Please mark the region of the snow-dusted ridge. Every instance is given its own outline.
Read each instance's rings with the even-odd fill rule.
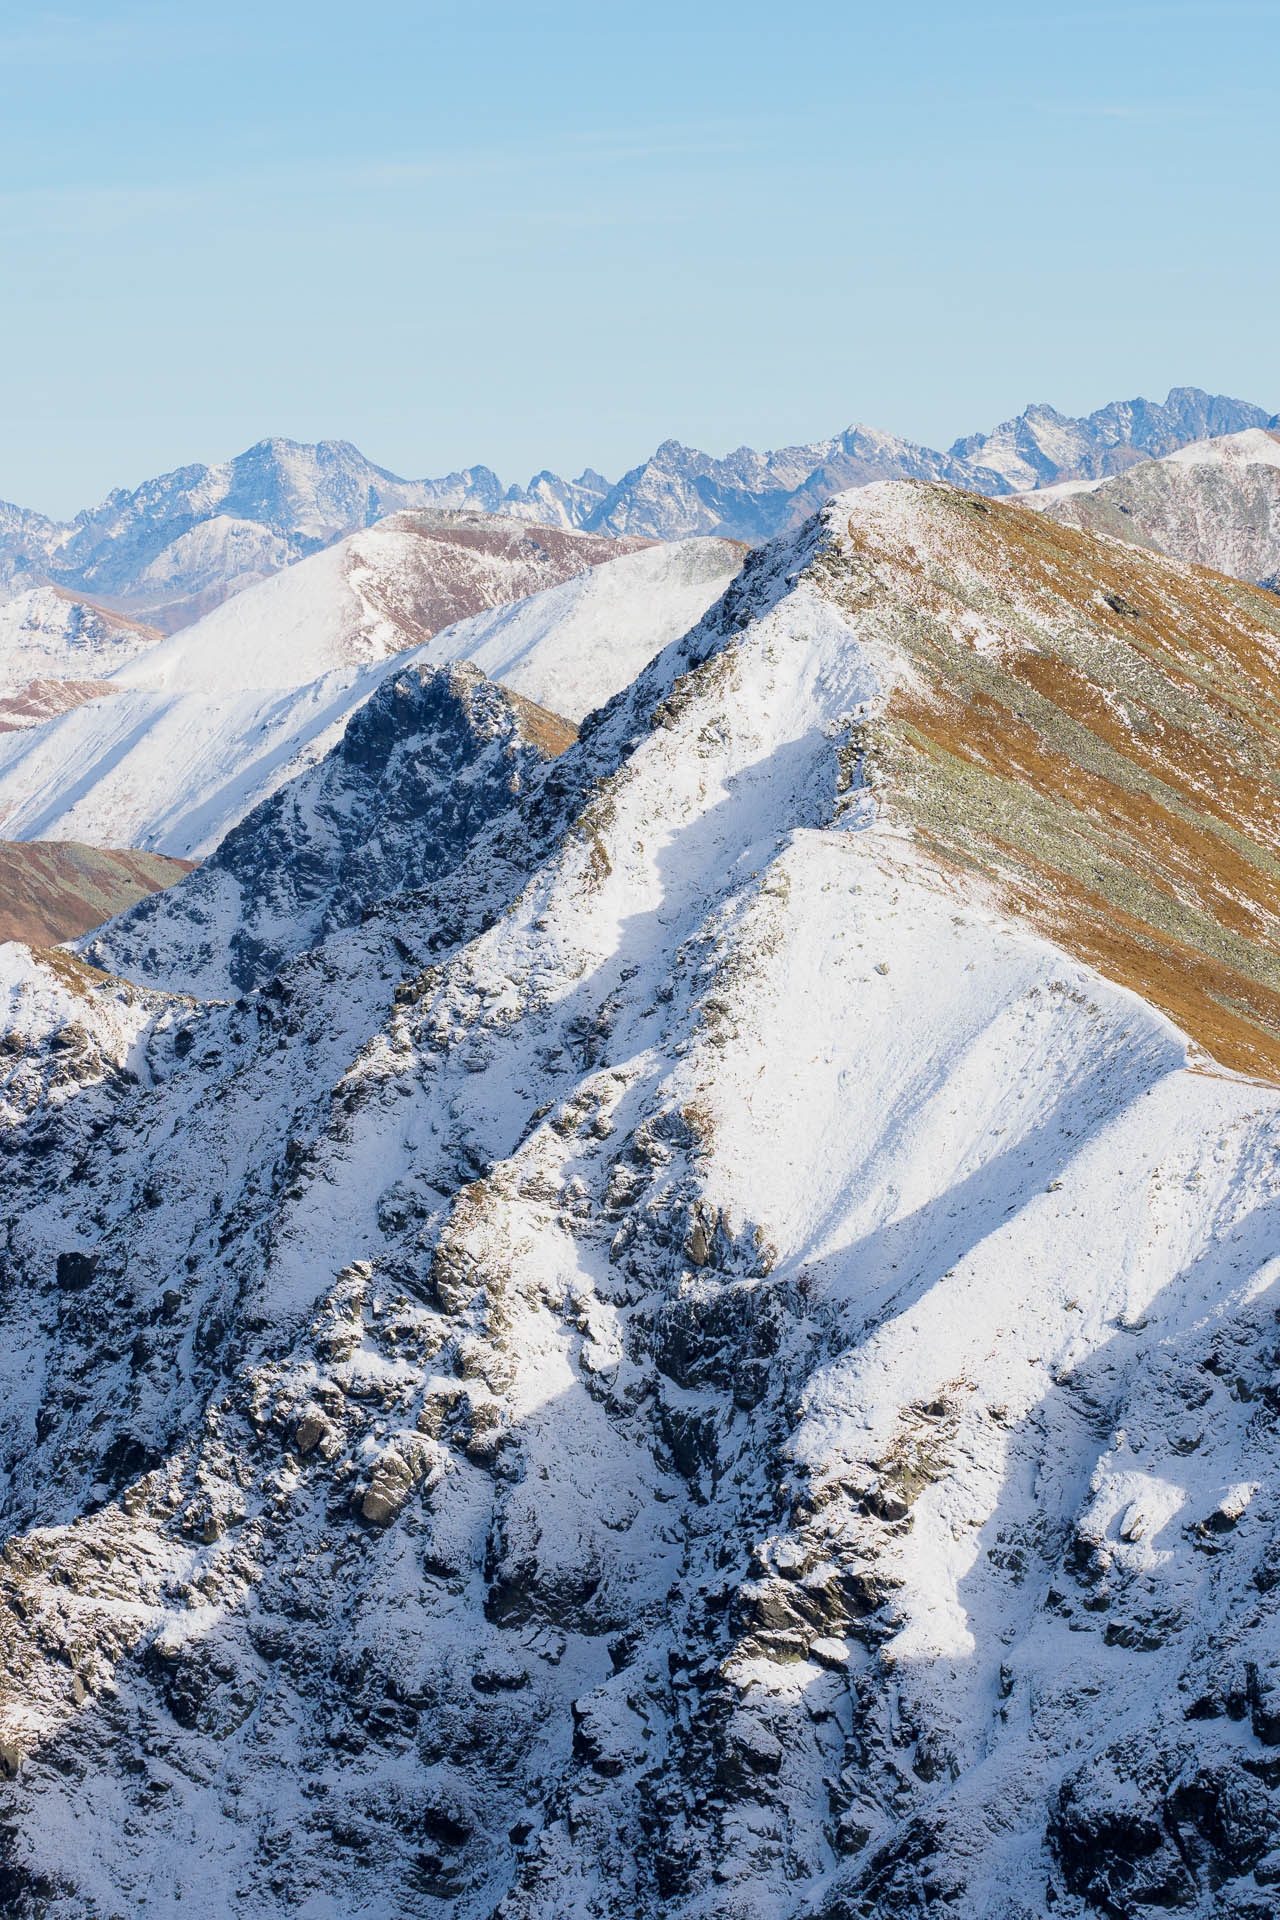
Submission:
[[[417,661],[386,675],[325,758],[257,806],[225,838],[168,904],[154,895],[80,944],[94,966],[206,998],[227,998],[268,981],[288,959],[307,951],[336,929],[357,924],[373,904],[410,887],[421,888],[459,865],[468,846],[496,815],[503,813],[545,759],[565,749],[576,735],[573,726],[488,680],[468,662],[435,669]]]
[[[236,1005],[204,1006],[65,965],[9,959],[8,1131],[0,1175],[23,1199],[5,1255],[0,1730],[5,1898],[54,1920],[142,1905],[189,1916],[446,1913],[456,1920],[871,1920],[1261,1914],[1276,1882],[1279,1645],[1274,1426],[1280,1093],[1256,1079],[1188,1068],[1188,1041],[1163,1013],[1070,953],[1073,849],[1098,830],[1086,773],[1136,795],[1194,677],[1204,744],[1270,740],[1237,658],[1273,647],[1279,618],[1248,590],[940,489],[893,485],[840,500],[795,538],[758,551],[706,618],[641,671],[423,887],[382,900]],[[1182,843],[1151,813],[1146,838],[1097,860],[1144,910]],[[1058,939],[1039,931],[1018,820],[1057,873]],[[1084,707],[1069,669],[1091,646],[1115,708]],[[1003,752],[1004,813],[970,751]],[[1196,798],[1160,777],[1171,819]],[[1155,921],[1130,954],[1159,957]],[[956,687],[973,732],[950,731]]]
[[[1256,428],[1238,433],[1197,442],[1133,468],[1119,478],[1053,487],[1042,495],[1027,495],[1025,502],[1059,520],[1243,578],[1275,590],[1280,588],[1280,432]]]

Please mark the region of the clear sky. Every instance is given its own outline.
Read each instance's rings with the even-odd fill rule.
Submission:
[[[1073,412],[1185,382],[1280,406],[1276,337],[1280,298],[1280,0],[1021,0],[783,0],[597,0],[217,0],[0,0],[0,335],[7,386],[0,422],[0,497],[63,514],[175,464],[226,457],[266,434],[350,438],[381,465],[415,476],[482,461],[523,482],[536,467],[618,473],[670,435],[715,452],[820,437],[858,419],[938,445],[1039,400]]]

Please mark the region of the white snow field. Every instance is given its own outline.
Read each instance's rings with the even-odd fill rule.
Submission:
[[[114,672],[138,654],[156,645],[156,631],[48,586],[0,589],[0,695],[13,695],[37,680],[93,680]]]
[[[495,681],[576,723],[628,685],[661,647],[693,627],[740,566],[743,553],[733,543],[707,538],[690,538],[646,549],[596,567],[542,593],[484,612],[430,640],[411,657],[414,661],[437,666],[467,657]]]

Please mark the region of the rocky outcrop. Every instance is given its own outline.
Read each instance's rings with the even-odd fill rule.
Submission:
[[[153,896],[100,932],[83,951],[94,965],[173,990],[223,998],[262,985],[289,959],[315,945],[329,932],[357,924],[371,907],[402,890],[421,888],[458,866],[483,828],[504,811],[544,761],[562,751],[576,738],[574,726],[490,682],[468,663],[446,668],[407,666],[387,676],[324,760],[253,810],[170,900]]]

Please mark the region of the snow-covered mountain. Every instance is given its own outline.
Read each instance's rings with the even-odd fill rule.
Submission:
[[[0,733],[30,727],[113,690],[105,677],[157,643],[162,636],[155,630],[105,608],[79,600],[63,590],[47,586],[27,587],[0,593]]]
[[[10,839],[69,839],[197,857],[207,854],[252,807],[326,752],[386,673],[389,659],[436,635],[427,657],[434,663],[480,653],[514,690],[576,718],[627,681],[674,636],[696,621],[741,564],[741,549],[721,541],[653,545],[458,514],[398,514],[261,583],[145,652],[109,677],[111,693],[20,734],[0,735],[0,828]],[[508,631],[458,618],[529,595],[520,618]],[[523,670],[516,658],[549,616],[562,637]],[[545,617],[539,588],[564,582]]]
[[[371,1915],[516,1920],[1018,1920],[1263,1915],[1280,1881],[1280,1597],[1276,1428],[1280,957],[1273,814],[1280,607],[1270,595],[947,488],[892,483],[845,495],[795,534],[757,551],[714,608],[454,845],[423,886],[382,899],[236,1004],[207,1004],[137,983],[8,947],[0,1430],[8,1543],[0,1560],[0,1871],[14,1914]],[[394,789],[365,784],[358,832],[372,889]],[[445,689],[420,674],[422,742],[440,725]]]
[[[474,839],[513,799],[543,761],[564,750],[577,735],[574,726],[491,681],[468,662],[433,669],[418,657],[388,674],[350,720],[339,742],[320,762],[265,800],[231,830],[166,911],[155,893],[83,945],[82,952],[95,966],[203,997],[228,997],[265,983],[286,961],[316,946],[329,932],[359,923],[370,904],[408,888],[422,888],[460,865]]]
[[[1073,478],[1095,478],[1119,472],[1147,457],[1158,457],[1197,440],[1280,424],[1280,417],[1254,405],[1192,387],[1171,388],[1163,404],[1142,399],[1112,403],[1081,419],[1064,417],[1048,406],[1034,406],[990,434],[957,441],[950,452],[959,460],[972,460],[1000,474],[1011,492],[1020,492]]]
[[[436,666],[464,657],[523,696],[578,722],[626,686],[661,648],[693,627],[741,568],[746,550],[736,542],[704,537],[667,543],[600,565],[542,593],[497,607],[435,636],[413,657]]]
[[[1280,432],[1257,428],[1224,437],[1201,441],[1107,481],[1052,489],[1027,501],[1060,522],[1102,533],[1280,590]]]
[[[260,442],[236,458],[212,467],[192,464],[128,490],[115,489],[102,504],[63,526],[32,526],[27,515],[16,530],[19,555],[57,581],[145,614],[153,624],[169,628],[187,623],[226,597],[338,539],[397,510],[437,504],[428,484],[403,481],[372,464],[349,443],[324,441],[313,447],[274,437]]]
[[[756,542],[796,525],[839,489],[894,477],[938,479],[999,496],[1079,477],[1105,476],[1194,440],[1280,424],[1280,418],[1259,407],[1192,388],[1175,388],[1162,404],[1141,400],[1111,404],[1084,418],[1070,418],[1043,404],[940,453],[860,424],[827,439],[762,454],[745,446],[720,460],[671,440],[614,484],[590,468],[572,482],[544,470],[523,487],[503,484],[491,469],[479,465],[431,480],[404,480],[373,464],[347,442],[325,441],[312,446],[275,438],[217,466],[192,465],[124,491],[65,525],[0,502],[0,577],[42,578],[125,609],[168,631],[188,624],[226,598],[354,530],[399,510],[432,508],[505,515],[554,526],[657,539],[710,535]]]

